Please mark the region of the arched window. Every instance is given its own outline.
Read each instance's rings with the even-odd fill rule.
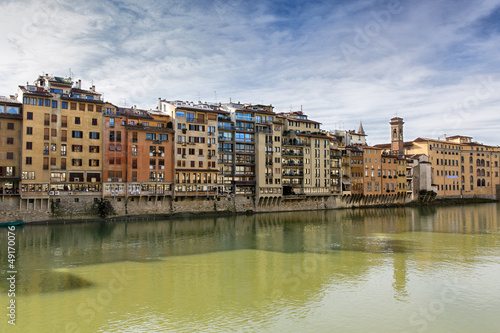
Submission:
[[[485,166],[485,161],[483,158],[481,161],[481,166]]]
[[[477,169],[477,173],[476,171],[477,176],[481,176],[481,170],[479,169]]]
[[[465,178],[463,175],[461,178],[461,182],[464,183],[465,183]]]
[[[461,163],[464,163],[464,156],[461,156]]]
[[[483,179],[482,181],[482,185],[484,188],[485,184],[485,179]]]
[[[464,172],[465,169],[463,165],[461,167],[461,172],[464,173],[465,171]]]
[[[479,178],[477,181],[477,186],[480,187],[481,185],[481,181]]]
[[[470,183],[473,184],[474,180],[473,181],[473,177],[471,174],[470,179]]]
[[[470,155],[469,162],[470,163],[472,164],[473,162],[473,157],[471,156]]]
[[[481,176],[485,176],[485,171],[483,168],[481,171]]]
[[[478,158],[476,161],[476,166],[480,166],[480,161]]]
[[[470,173],[473,173],[473,166],[470,166]]]

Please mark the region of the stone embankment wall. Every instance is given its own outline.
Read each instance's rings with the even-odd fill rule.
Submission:
[[[344,196],[299,196],[264,198],[257,200],[250,196],[222,197],[178,197],[174,198],[157,196],[127,197],[113,197],[108,199],[113,207],[116,213],[113,217],[180,214],[185,213],[225,213],[269,212],[315,210],[337,209],[359,207],[398,205],[410,203],[410,197],[404,195],[400,196],[380,195],[374,196],[352,195]],[[62,196],[55,200],[46,198],[40,199],[22,199],[17,196],[0,196],[0,222],[13,221],[23,219],[27,222],[48,221],[58,220],[63,221],[82,219],[99,219],[91,209],[95,201],[102,197],[96,195],[85,195],[81,196]],[[485,199],[497,199],[493,196]]]

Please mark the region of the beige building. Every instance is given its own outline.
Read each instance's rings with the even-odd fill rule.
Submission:
[[[48,195],[58,195],[62,192],[100,192],[102,177],[102,102],[100,94],[96,92],[94,85],[87,90],[81,89],[81,80],[74,85],[71,79],[42,75],[31,85],[19,86],[17,99],[24,104],[23,121],[23,133],[31,133],[23,136],[22,153],[22,175],[21,196],[28,198],[46,197]]]
[[[330,171],[330,142],[331,138],[321,131],[320,127],[320,123],[309,119],[302,111],[292,112],[279,114],[278,119],[282,121],[284,125],[282,144],[282,160],[283,173],[290,176],[283,178],[283,194],[325,195],[329,195],[331,190],[330,185],[331,178]]]
[[[429,156],[429,161],[432,165],[433,180],[433,184],[437,186],[438,196],[445,197],[453,197],[462,196],[471,197],[477,195],[492,197],[496,195],[496,185],[500,183],[499,174],[500,152],[500,148],[481,144],[473,141],[471,137],[461,136],[454,136],[441,140],[418,138],[409,144],[405,144],[405,150],[407,154],[424,154]]]
[[[432,183],[431,188],[437,192],[438,197],[468,197],[479,196],[496,198],[496,187],[500,182],[499,174],[500,170],[500,148],[486,145],[473,141],[471,137],[458,135],[442,139],[418,138],[409,142],[403,142],[403,119],[396,117],[391,120],[391,144],[376,145],[377,147],[401,156],[413,156],[424,155],[428,157],[428,162],[431,166],[431,177]],[[413,192],[417,191],[415,182],[412,187]],[[426,184],[422,190],[429,190],[429,186]],[[427,170],[425,164],[422,169]],[[412,166],[416,161],[411,161]]]
[[[175,172],[174,179],[174,196],[216,196],[218,188],[218,176],[219,172],[217,131],[219,115],[225,116],[228,113],[212,107],[206,104],[195,104],[190,102],[159,100],[159,111],[167,113],[173,119],[176,139],[174,149],[175,163],[174,168]]]

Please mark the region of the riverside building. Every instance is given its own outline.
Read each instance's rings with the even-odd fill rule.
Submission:
[[[21,160],[22,176],[20,193],[26,205],[48,204],[48,196],[57,195],[61,192],[88,192],[100,194],[102,189],[102,105],[101,94],[95,91],[95,85],[87,90],[81,89],[81,80],[74,85],[72,79],[42,75],[34,83],[19,87],[17,97],[18,101],[23,103],[23,133],[27,133],[23,138],[21,154],[23,158]]]
[[[22,104],[11,97],[0,97],[0,195],[18,195],[21,178],[22,140]],[[31,128],[25,135],[29,135],[33,132]]]
[[[471,197],[478,196],[496,198],[497,187],[500,183],[499,173],[500,169],[500,148],[496,146],[489,146],[473,141],[471,137],[459,135],[435,139],[425,138],[420,138],[407,142],[403,142],[403,119],[396,117],[391,120],[391,144],[375,145],[377,147],[405,157],[423,155],[427,156],[431,174],[432,189],[436,191],[438,197]],[[429,189],[429,186],[421,184],[422,189]]]
[[[174,196],[216,196],[218,189],[218,178],[219,168],[217,156],[218,146],[217,138],[218,116],[229,114],[207,104],[177,101],[170,101],[159,99],[159,111],[165,113],[173,119],[175,134],[174,152],[175,157],[174,176]],[[228,146],[228,153],[234,151],[235,146]]]

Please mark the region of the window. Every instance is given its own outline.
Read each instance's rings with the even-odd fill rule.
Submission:
[[[61,156],[66,156],[67,148],[66,144],[62,144],[61,147]]]
[[[14,130],[14,123],[7,123],[7,129],[10,130]]]
[[[92,153],[99,153],[100,147],[98,146],[89,146],[89,152]]]
[[[7,144],[9,145],[13,145],[14,143],[14,138],[7,138]]]
[[[26,119],[29,120],[33,120],[33,112],[27,112],[26,115]]]
[[[83,138],[83,132],[81,131],[72,131],[72,137],[75,138]]]
[[[109,121],[109,126],[110,128],[114,128],[115,126],[115,120],[114,118],[110,118]]]
[[[99,139],[99,134],[101,133],[97,132],[89,132],[89,139]]]
[[[52,108],[57,108],[58,102],[54,100],[52,102]]]
[[[81,120],[80,117],[75,117],[75,124],[81,124]]]
[[[31,127],[26,127],[26,134],[28,135],[32,135],[33,133],[33,128]]]
[[[72,166],[82,166],[82,159],[72,159]]]
[[[77,108],[77,103],[75,102],[70,102],[70,109],[72,110],[76,110]]]
[[[93,126],[97,126],[98,124],[97,118],[92,118],[92,124]]]
[[[82,152],[83,150],[83,146],[81,145],[72,145],[72,152]]]
[[[56,137],[57,135],[57,129],[51,129],[51,135],[52,137]]]
[[[68,103],[66,102],[61,102],[61,108],[64,109],[68,109]]]
[[[89,159],[89,166],[94,167],[99,166],[99,160],[97,159]]]
[[[94,106],[93,104],[89,104],[87,105],[88,109],[89,112],[93,112],[94,110]],[[87,96],[87,98],[91,97],[93,96]]]
[[[14,158],[14,153],[12,152],[7,152],[6,155],[6,159],[11,160],[15,159]]]
[[[28,150],[32,150],[32,142],[26,142],[26,149]]]
[[[32,165],[32,157],[26,157],[25,162],[26,165]]]

